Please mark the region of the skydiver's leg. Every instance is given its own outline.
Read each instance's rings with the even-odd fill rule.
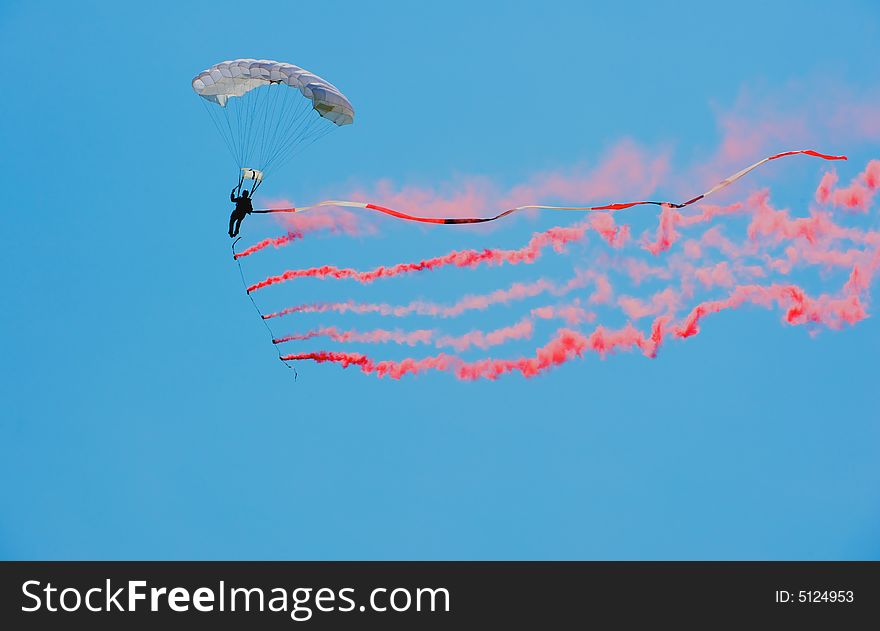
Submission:
[[[229,224],[229,236],[232,237],[234,236],[233,227],[234,222],[236,218],[236,216],[234,212],[233,212],[230,217]]]
[[[236,219],[235,225],[234,234],[233,236],[237,236],[239,232],[240,226],[244,218],[244,215],[239,215]]]

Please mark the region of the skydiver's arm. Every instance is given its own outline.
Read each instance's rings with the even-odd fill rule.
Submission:
[[[235,202],[236,201],[235,194],[235,188],[234,186],[231,192],[230,197],[231,202]]]

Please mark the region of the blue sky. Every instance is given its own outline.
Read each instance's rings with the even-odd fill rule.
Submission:
[[[710,154],[719,141],[716,115],[748,90],[781,92],[829,78],[855,92],[876,89],[863,69],[880,55],[880,9],[868,1],[836,3],[676,3],[674,9],[649,3],[442,3],[416,9],[408,3],[280,3],[251,11],[238,3],[4,3],[0,9],[0,49],[7,75],[0,108],[1,169],[7,175],[3,278],[0,557],[8,559],[778,559],[880,558],[880,425],[875,388],[880,326],[875,319],[813,338],[762,310],[727,312],[687,343],[669,345],[654,362],[635,355],[577,361],[539,378],[464,384],[440,373],[394,383],[327,366],[302,365],[296,382],[279,363],[243,292],[225,232],[234,167],[189,85],[196,72],[223,59],[250,56],[288,60],[328,78],[347,94],[359,112],[356,124],[330,135],[267,182],[262,193],[312,202],[382,178],[425,185],[479,173],[508,187],[538,171],[594,161],[624,136],[648,147],[674,146],[678,160]],[[392,227],[401,257],[444,251],[426,232]],[[809,199],[821,164],[792,164],[790,200]],[[878,153],[875,146],[840,146],[854,159],[840,172],[848,178]],[[503,237],[524,242],[533,226],[514,223]],[[261,229],[252,216],[244,229]]]

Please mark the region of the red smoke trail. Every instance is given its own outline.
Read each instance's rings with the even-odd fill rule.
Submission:
[[[825,295],[815,299],[810,298],[803,289],[795,285],[774,285],[768,286],[750,285],[739,286],[724,300],[708,301],[698,304],[675,330],[675,335],[684,338],[697,334],[699,330],[699,322],[707,314],[738,307],[747,302],[768,307],[774,303],[785,310],[785,321],[794,325],[810,323],[820,323],[832,328],[840,328],[843,323],[854,324],[868,316],[857,292],[846,291],[843,297],[836,298]],[[858,268],[854,268],[852,276],[858,276]],[[855,286],[848,283],[846,288]]]
[[[297,239],[303,239],[303,233],[296,231],[292,231],[283,236],[272,238],[268,238],[234,255],[235,260],[248,256],[269,246],[273,246],[277,248],[281,247]]]
[[[327,337],[337,342],[344,343],[348,342],[385,343],[391,342],[403,345],[414,346],[418,344],[430,344],[436,332],[432,330],[418,330],[410,332],[395,330],[376,329],[371,331],[356,331],[352,330],[342,331],[332,326],[330,327],[322,327],[305,333],[289,335],[271,340],[276,344],[280,344],[292,341],[299,341],[311,339],[317,337]]]
[[[303,333],[293,334],[273,339],[274,345],[295,341],[303,341],[319,337],[326,337],[340,343],[356,342],[373,343],[394,343],[402,345],[433,344],[439,348],[450,347],[460,352],[472,347],[484,349],[518,339],[530,339],[534,330],[534,319],[564,319],[570,326],[595,319],[595,314],[586,311],[576,303],[571,305],[539,307],[531,310],[529,317],[524,318],[513,324],[488,331],[474,330],[461,335],[440,335],[437,330],[425,329],[411,331],[376,329],[368,331],[340,330],[335,327],[322,327]]]
[[[458,352],[464,351],[472,346],[483,349],[502,344],[509,340],[530,339],[534,330],[534,326],[531,318],[525,318],[514,324],[487,332],[475,330],[463,335],[455,336],[446,335],[438,338],[435,344],[439,347],[451,347]]]
[[[375,329],[370,331],[340,330],[335,327],[323,327],[301,334],[295,334],[273,339],[273,343],[280,344],[292,341],[301,341],[321,337],[326,337],[340,343],[356,342],[371,343],[394,343],[402,345],[433,344],[439,348],[450,347],[459,352],[475,347],[483,349],[502,344],[509,340],[522,339],[529,339],[535,327],[531,318],[525,318],[516,323],[487,332],[476,330],[457,336],[447,335],[440,335],[434,330],[418,330],[410,332],[398,330]]]
[[[248,293],[273,285],[297,278],[310,277],[324,279],[352,279],[365,284],[376,280],[419,271],[432,270],[447,266],[466,267],[472,268],[484,264],[493,265],[531,263],[538,259],[545,248],[551,247],[557,252],[562,252],[569,243],[582,240],[587,230],[593,228],[614,247],[621,247],[628,239],[628,230],[615,227],[613,218],[603,214],[598,214],[571,227],[558,227],[534,234],[525,246],[517,250],[495,249],[453,251],[448,254],[412,263],[402,263],[391,266],[383,266],[367,271],[327,266],[287,271],[280,275],[269,277],[247,288]]]
[[[531,315],[536,318],[545,319],[561,319],[571,326],[586,322],[594,322],[597,315],[593,312],[584,310],[579,304],[577,300],[573,304],[560,306],[547,306],[535,308],[531,310]]]
[[[610,300],[610,285],[605,278],[603,282],[593,271],[580,271],[565,283],[561,285],[545,279],[524,283],[516,282],[507,288],[480,295],[467,295],[451,305],[446,305],[422,301],[415,301],[405,305],[345,302],[306,304],[289,307],[276,312],[263,315],[263,319],[271,319],[295,313],[324,313],[329,312],[363,314],[373,313],[385,316],[403,317],[409,315],[419,315],[452,318],[472,310],[484,310],[496,304],[504,304],[537,296],[546,293],[561,296],[583,287],[595,278],[597,289],[590,300],[597,304],[602,300]]]
[[[566,229],[556,229],[551,233],[537,233],[526,246],[517,250],[486,249],[481,251],[474,250],[454,251],[442,256],[432,258],[413,263],[402,263],[387,267],[381,266],[369,271],[360,271],[349,268],[338,268],[334,266],[323,266],[309,269],[289,270],[278,276],[273,276],[248,287],[249,292],[292,279],[307,277],[344,279],[349,278],[362,283],[369,283],[380,278],[386,278],[417,271],[430,270],[449,265],[460,267],[475,267],[484,263],[499,265],[505,263],[515,264],[532,262],[539,257],[543,248],[551,244],[560,249],[569,242],[581,239],[586,231],[586,226]]]
[[[467,362],[458,357],[444,354],[418,359],[376,361],[362,354],[324,351],[284,355],[283,361],[310,360],[320,363],[331,362],[345,367],[356,365],[365,373],[398,379],[408,374],[417,374],[430,370],[451,371],[461,380],[494,379],[506,373],[517,372],[528,378],[581,356],[588,350],[603,356],[614,351],[638,348],[648,357],[655,357],[665,335],[670,332],[680,339],[690,337],[699,333],[699,323],[706,315],[738,307],[747,302],[766,307],[776,305],[785,310],[785,322],[794,325],[820,323],[836,329],[845,323],[854,324],[867,316],[858,293],[867,287],[871,275],[880,265],[880,253],[872,261],[870,272],[854,267],[841,298],[824,295],[812,299],[797,285],[737,286],[727,299],[702,302],[679,324],[670,325],[670,316],[659,317],[654,321],[650,334],[646,336],[630,324],[614,332],[598,326],[589,337],[570,329],[562,329],[544,346],[537,349],[534,356],[511,359],[489,358]]]
[[[618,349],[639,348],[647,356],[654,356],[661,341],[664,320],[658,319],[647,337],[630,325],[616,331],[610,331],[598,326],[589,337],[569,329],[560,329],[554,338],[544,346],[539,348],[534,356],[507,360],[490,358],[467,362],[458,357],[444,354],[418,359],[409,358],[398,361],[375,361],[362,354],[324,351],[281,356],[283,361],[310,360],[320,363],[333,362],[345,367],[356,365],[365,373],[398,379],[408,374],[417,374],[430,370],[451,371],[461,380],[495,379],[506,373],[518,372],[527,377],[533,377],[549,369],[581,356],[587,351],[593,351],[603,356]]]

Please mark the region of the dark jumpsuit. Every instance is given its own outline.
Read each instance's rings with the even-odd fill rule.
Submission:
[[[240,226],[245,216],[253,211],[252,203],[250,197],[235,197],[235,188],[230,195],[230,200],[237,205],[231,214],[229,224],[229,236],[233,237],[238,235]]]

